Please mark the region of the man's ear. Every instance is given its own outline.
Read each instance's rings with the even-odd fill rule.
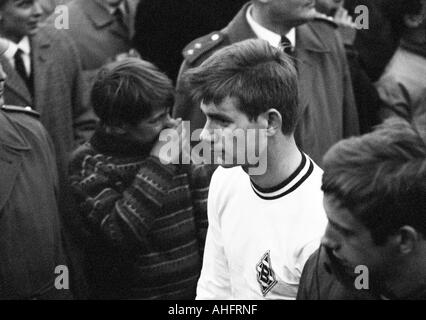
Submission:
[[[412,252],[418,247],[419,243],[422,239],[422,237],[417,230],[410,226],[404,226],[399,229],[399,230],[395,239],[399,248],[399,252],[404,255],[410,254]]]
[[[267,122],[267,135],[270,136],[276,135],[279,132],[281,132],[282,124],[282,117],[280,113],[275,109],[269,109],[269,110],[265,112],[263,116]]]
[[[421,14],[408,14],[404,16],[404,23],[407,28],[414,29],[419,28],[423,22],[426,18]]]

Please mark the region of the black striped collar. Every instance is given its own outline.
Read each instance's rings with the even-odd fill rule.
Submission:
[[[252,188],[256,194],[256,195],[265,200],[274,200],[280,198],[289,194],[294,191],[312,174],[314,167],[313,161],[309,158],[302,152],[302,160],[299,166],[291,176],[277,186],[270,188],[262,188],[258,186],[251,180],[250,180]]]

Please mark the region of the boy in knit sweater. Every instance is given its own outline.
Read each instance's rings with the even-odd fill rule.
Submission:
[[[207,224],[206,205],[211,167],[188,165],[175,165],[177,159],[167,158],[160,152],[165,143],[159,140],[160,132],[165,129],[176,129],[178,133],[183,130],[181,120],[172,119],[168,114],[175,98],[171,81],[152,64],[136,59],[127,59],[107,66],[98,74],[92,90],[91,97],[94,109],[101,122],[92,139],[74,152],[70,167],[70,177],[77,208],[74,220],[84,240],[87,253],[87,272],[91,288],[91,297],[97,299],[194,299],[196,286],[200,271]],[[179,144],[183,141],[172,141]]]

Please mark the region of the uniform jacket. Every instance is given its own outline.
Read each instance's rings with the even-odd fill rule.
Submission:
[[[53,146],[47,133],[38,120],[35,112],[15,107],[6,107],[0,109],[0,175],[1,179],[0,188],[0,299],[60,299],[72,297],[69,290],[61,291],[54,288],[55,268],[61,265],[67,265],[62,242],[60,220],[57,205],[57,175],[55,169],[55,163]]]
[[[60,179],[64,178],[67,168],[68,153],[74,149],[77,144],[89,138],[93,130],[96,118],[90,108],[83,103],[84,82],[82,78],[80,61],[75,47],[66,35],[62,35],[52,27],[47,26],[40,29],[35,36],[31,38],[32,58],[32,68],[34,88],[34,96],[33,98],[24,82],[5,57],[1,57],[0,61],[8,77],[5,86],[5,103],[10,105],[25,106],[32,106],[40,115],[40,120],[52,138],[57,157],[58,168],[60,172]]]
[[[295,136],[300,147],[320,165],[324,153],[335,143],[343,138],[359,134],[358,116],[354,99],[350,75],[343,45],[333,25],[323,21],[315,21],[297,27],[295,55],[297,61],[301,115]],[[226,28],[219,32],[214,32],[190,43],[183,51],[185,59],[181,68],[177,86],[178,94],[177,100],[174,110],[174,115],[191,121],[191,130],[203,127],[206,119],[197,106],[189,100],[182,75],[187,69],[199,65],[216,50],[230,44],[256,37],[246,20],[246,11],[249,5],[247,3]]]
[[[105,6],[106,1],[102,0],[74,0],[67,3],[69,15],[69,28],[61,30],[72,38],[76,44],[82,63],[83,70],[96,70],[120,53],[128,52],[131,48],[131,44],[130,40],[133,34],[133,30],[134,18],[137,4],[137,0],[127,0],[129,10],[128,19],[125,23],[129,26],[129,31],[115,22],[114,18],[110,13]],[[48,20],[48,24],[55,24],[57,15],[53,15]]]

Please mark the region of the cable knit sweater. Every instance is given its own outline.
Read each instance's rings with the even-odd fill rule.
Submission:
[[[73,153],[70,169],[71,189],[76,201],[78,214],[73,217],[81,235],[85,237],[85,246],[88,254],[87,267],[92,289],[92,298],[159,299],[194,299],[196,286],[199,276],[207,227],[206,203],[211,173],[210,167],[202,166],[186,166],[164,165],[155,157],[147,156],[147,152],[133,142],[114,138],[99,129],[90,142],[82,146]]]

